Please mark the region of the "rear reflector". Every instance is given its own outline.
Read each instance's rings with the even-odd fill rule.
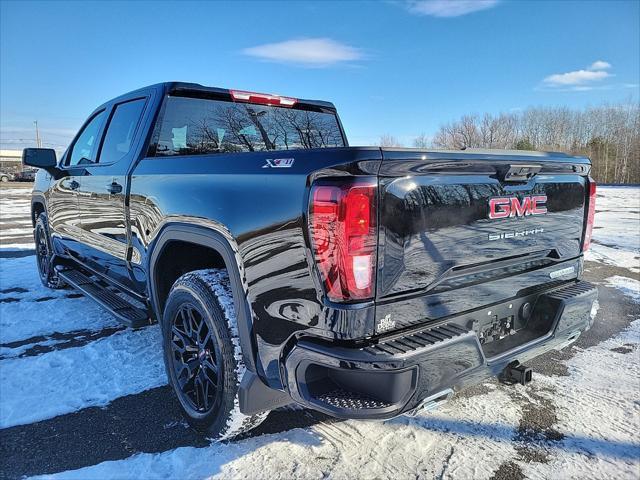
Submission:
[[[267,94],[243,91],[230,90],[230,94],[234,101],[239,102],[245,102],[258,104],[271,105],[286,107],[291,107],[297,103],[297,99],[293,98]]]
[[[344,185],[330,184],[332,185],[319,184],[312,187],[310,198],[309,226],[312,245],[315,260],[323,282],[327,296],[332,301],[339,302],[361,300],[372,298],[374,293],[377,237],[377,225],[376,202],[377,180],[367,180]]]
[[[595,216],[596,192],[596,182],[589,176],[588,183],[588,189],[589,193],[588,202],[588,209],[586,225],[583,243],[583,252],[586,252],[590,247]]]

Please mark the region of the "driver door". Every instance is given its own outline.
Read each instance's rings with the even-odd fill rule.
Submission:
[[[120,101],[107,109],[109,118],[105,126],[98,153],[93,162],[85,165],[79,182],[78,195],[79,226],[82,242],[79,253],[79,260],[94,271],[106,276],[112,281],[128,289],[132,288],[129,266],[130,260],[135,263],[141,261],[135,255],[130,259],[126,213],[127,173],[135,154],[137,144],[141,139],[143,133],[139,127],[148,97],[137,97]]]
[[[84,171],[84,165],[91,163],[97,154],[99,140],[103,129],[106,116],[104,108],[94,113],[86,122],[61,160],[60,165],[61,175],[53,184],[50,190],[48,202],[48,222],[54,251],[59,254],[77,258],[81,245],[82,232],[78,209],[78,192]]]

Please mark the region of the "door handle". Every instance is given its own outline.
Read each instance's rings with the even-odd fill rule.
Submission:
[[[122,185],[118,184],[115,181],[108,185],[107,186],[107,191],[111,194],[117,194],[122,192]]]
[[[72,180],[69,184],[69,188],[72,190],[76,190],[78,189],[80,185],[78,181]]]

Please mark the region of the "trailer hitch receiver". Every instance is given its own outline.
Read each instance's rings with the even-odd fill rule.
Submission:
[[[505,383],[512,384],[518,383],[522,385],[528,384],[532,379],[532,368],[521,365],[516,362],[515,363],[508,365],[504,370],[500,376],[500,380]]]

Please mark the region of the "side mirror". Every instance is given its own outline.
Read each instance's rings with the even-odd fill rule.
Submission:
[[[57,168],[56,152],[52,149],[42,148],[26,148],[23,150],[22,161],[23,165],[43,169],[52,174]]]

